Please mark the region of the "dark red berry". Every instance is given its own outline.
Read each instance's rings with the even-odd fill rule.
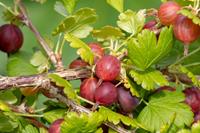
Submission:
[[[94,62],[96,63],[104,54],[104,50],[99,43],[89,43],[89,47],[90,47],[95,56],[94,57]]]
[[[198,122],[199,120],[200,122],[200,111],[199,111],[195,113],[194,116],[194,123]]]
[[[5,24],[0,27],[0,50],[7,53],[12,53],[18,51],[21,47],[23,43],[23,35],[21,31],[16,25],[10,24]]]
[[[192,110],[194,113],[200,110],[200,90],[198,88],[192,87],[193,88],[188,88],[184,90],[185,96],[186,96],[185,101],[185,103],[189,105],[192,109]]]
[[[193,23],[191,19],[187,18],[187,17],[182,15],[178,15],[178,16],[173,27],[174,33],[174,34],[176,38],[177,39],[181,41],[185,44],[189,44],[198,39],[200,35],[200,26],[196,24]]]
[[[155,20],[152,20],[148,22],[144,25],[143,29],[154,30],[157,28],[155,27],[157,23]]]
[[[60,130],[61,123],[65,120],[63,119],[59,119],[55,121],[50,125],[48,132],[51,133],[61,133]]]
[[[81,84],[80,89],[80,95],[84,98],[93,102],[94,102],[95,91],[97,87],[97,84],[98,82],[96,78],[87,78],[89,79],[85,79]]]
[[[169,1],[170,2],[166,2],[161,5],[158,11],[158,16],[160,20],[163,25],[170,25],[174,23],[178,15],[177,13],[181,8],[181,6],[175,2]]]
[[[108,106],[112,104],[117,101],[117,90],[116,88],[112,83],[108,82],[104,82],[96,89],[95,93],[95,97],[96,103],[99,103],[97,104]]]
[[[69,66],[70,69],[81,68],[81,67],[85,67],[89,64],[84,61],[80,59],[75,59],[77,60],[72,61]]]
[[[129,113],[133,111],[139,104],[139,99],[136,97],[131,95],[130,91],[129,91],[123,87],[121,86],[117,88],[118,92],[118,99],[120,106],[125,113]]]
[[[100,59],[99,60],[96,65],[95,74],[96,72],[97,77],[105,81],[111,81],[115,79],[116,79],[120,72],[120,62],[115,56],[107,55],[105,56],[104,56]]]

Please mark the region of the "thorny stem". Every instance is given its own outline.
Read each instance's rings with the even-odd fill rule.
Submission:
[[[56,57],[55,53],[53,51],[49,46],[45,40],[43,38],[39,32],[36,28],[32,23],[32,22],[29,18],[27,14],[26,9],[21,0],[16,0],[15,2],[19,8],[20,12],[22,16],[21,17],[22,21],[34,34],[39,43],[42,47],[50,59],[53,64],[58,70],[62,70],[63,69],[63,65],[61,60],[60,62],[61,59]]]

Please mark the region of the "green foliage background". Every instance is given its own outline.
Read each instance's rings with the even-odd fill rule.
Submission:
[[[55,42],[56,38],[51,36],[51,33],[53,30],[59,23],[63,18],[58,14],[54,11],[54,5],[56,1],[57,0],[47,0],[49,1],[43,4],[39,4],[30,0],[23,0],[28,10],[29,15],[34,24],[39,30],[43,36],[47,36],[53,39]],[[116,21],[118,16],[118,12],[106,3],[106,0],[79,0],[77,4],[76,9],[80,8],[81,7],[90,7],[96,9],[98,16],[99,16],[96,25],[95,23],[95,28],[98,28],[107,25],[116,25]],[[159,6],[160,2],[159,0],[124,0],[125,2],[125,10],[127,9],[131,9],[136,11],[143,8],[156,8]],[[37,47],[39,46],[34,36],[27,27],[24,26],[22,29],[24,34],[24,44],[22,49],[21,50],[29,52],[33,52],[33,47]],[[75,50],[66,45],[65,46],[63,54],[64,58],[64,62],[66,66],[77,56]],[[1,52],[0,53],[0,74],[6,74],[6,65],[7,55]],[[12,6],[13,0],[0,0],[0,2],[2,2],[8,5]],[[5,23],[0,16],[0,18],[0,25],[5,24]],[[3,15],[2,12],[3,8],[1,6],[0,9],[0,15],[1,17]],[[94,41],[96,40],[87,39],[86,42],[90,41]]]

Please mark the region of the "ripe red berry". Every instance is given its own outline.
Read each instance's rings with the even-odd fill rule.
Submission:
[[[115,79],[116,79],[120,72],[120,62],[116,57],[109,55],[105,55],[107,56],[104,56],[100,59],[99,60],[96,65],[95,72],[98,78],[99,78],[106,81],[111,81]]]
[[[96,103],[99,103],[97,104],[108,106],[112,104],[117,101],[117,90],[116,88],[112,83],[108,82],[104,82],[96,89],[95,93],[95,97]]]
[[[16,25],[10,24],[5,24],[0,27],[0,50],[7,53],[11,53],[15,52],[20,49],[23,43],[23,35],[21,31]]]
[[[120,106],[125,113],[128,113],[133,111],[139,104],[139,99],[136,97],[131,95],[130,91],[127,90],[123,87],[121,86],[117,88],[118,92],[118,99]]]
[[[154,30],[155,30],[156,27],[155,27],[157,23],[155,20],[152,20],[148,22],[144,25],[143,29]]]
[[[182,15],[178,15],[178,16],[173,27],[174,33],[174,34],[176,38],[177,39],[181,41],[185,44],[189,44],[198,39],[200,35],[200,26],[193,23],[191,19],[187,18],[187,17]]]
[[[80,59],[75,59],[77,60],[72,61],[69,66],[70,69],[72,69],[84,67],[88,65],[89,64],[84,61]]]
[[[185,96],[186,96],[185,103],[189,105],[192,109],[192,110],[194,113],[200,110],[200,105],[199,107],[200,103],[200,90],[198,88],[192,87],[193,88],[188,88],[184,90]]]
[[[81,84],[80,89],[80,95],[84,98],[93,102],[94,102],[95,91],[97,87],[97,84],[98,82],[96,78],[87,78],[89,79],[85,79]]]
[[[61,133],[60,130],[61,123],[65,120],[63,119],[59,119],[55,121],[50,125],[48,132],[51,133]]]
[[[178,15],[177,13],[180,9],[181,8],[180,5],[175,2],[169,1],[170,2],[166,2],[161,5],[158,11],[158,16],[160,20],[163,25],[170,25],[174,23]]]
[[[96,63],[104,54],[104,50],[101,46],[100,44],[96,43],[89,43],[89,47],[90,47],[95,56],[94,57],[94,62]]]

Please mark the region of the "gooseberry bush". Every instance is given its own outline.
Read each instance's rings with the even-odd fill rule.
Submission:
[[[110,7],[120,12],[115,26],[106,25],[97,29],[91,25],[98,21],[95,9],[84,7],[74,10],[78,0],[56,0],[54,9],[64,18],[52,32],[52,37],[56,37],[57,41],[55,44],[48,39],[43,37],[34,25],[29,17],[26,7],[21,0],[14,0],[12,8],[0,2],[0,6],[5,9],[2,17],[5,23],[0,25],[0,50],[6,54],[8,58],[7,63],[7,75],[0,75],[0,132],[21,133],[112,133],[116,132],[123,133],[147,133],[151,132],[168,133],[200,133],[200,40],[200,0],[162,0],[162,3],[158,9],[142,9],[135,11],[129,9],[125,9],[124,4],[127,0],[106,0]],[[20,29],[22,26],[30,29],[40,45],[32,54],[19,49],[23,46],[24,35]],[[66,59],[62,55],[64,45],[68,45],[77,50],[78,58],[74,58],[69,66],[64,66],[62,61]],[[80,84],[78,88],[74,87],[70,81],[80,80]],[[46,0],[31,0],[40,3],[49,2]],[[84,42],[85,38],[92,38],[92,42]]]

